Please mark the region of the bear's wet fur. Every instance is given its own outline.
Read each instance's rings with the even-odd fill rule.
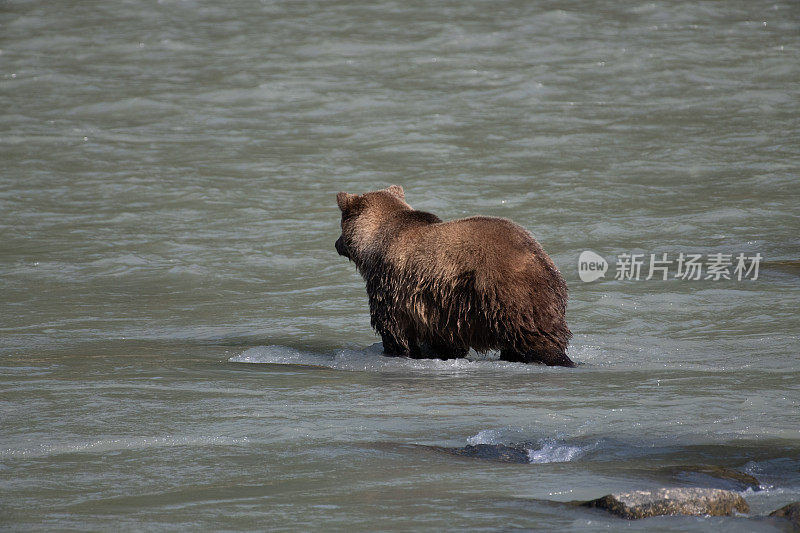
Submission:
[[[353,261],[366,282],[372,326],[381,335],[385,354],[418,358],[425,357],[428,350],[441,359],[465,357],[471,348],[479,352],[499,349],[501,360],[575,367],[566,352],[571,333],[565,321],[567,294],[566,283],[550,258],[535,239],[523,228],[507,219],[479,216],[444,222],[433,214],[415,210],[406,202],[401,186],[394,185],[386,189],[358,195],[339,192],[336,201],[342,213],[342,233],[335,245],[337,252]]]

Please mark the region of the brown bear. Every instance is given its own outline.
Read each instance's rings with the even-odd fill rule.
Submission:
[[[386,189],[358,195],[339,192],[337,202],[342,214],[341,223],[342,233],[334,245],[338,253],[354,262],[366,282],[372,326],[381,335],[385,354],[417,358],[424,357],[426,350],[443,359],[465,357],[471,347],[478,352],[499,349],[501,360],[574,367],[575,363],[565,354],[571,334],[565,321],[567,294],[566,283],[550,258],[535,239],[519,225],[503,218],[479,216],[444,222],[433,214],[415,210],[405,202],[404,190],[394,185]]]

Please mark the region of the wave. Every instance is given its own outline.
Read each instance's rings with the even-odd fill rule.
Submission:
[[[80,453],[104,453],[123,450],[135,450],[151,448],[161,448],[177,446],[228,446],[246,444],[250,441],[247,437],[238,438],[223,436],[144,436],[136,437],[105,438],[86,441],[51,443],[44,443],[28,448],[9,448],[0,450],[0,457],[28,457],[32,458],[53,456],[54,455]]]
[[[229,358],[228,362],[239,363],[294,365],[324,367],[338,370],[376,372],[411,372],[460,373],[494,371],[520,373],[535,373],[569,371],[576,369],[567,369],[501,361],[497,360],[497,354],[481,355],[471,351],[468,358],[444,360],[434,359],[415,359],[385,356],[382,352],[382,343],[376,343],[364,349],[340,349],[325,353],[300,350],[286,346],[274,345],[252,347],[239,354]]]

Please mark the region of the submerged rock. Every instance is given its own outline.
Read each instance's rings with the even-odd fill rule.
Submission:
[[[529,458],[528,451],[522,448],[497,444],[479,444],[475,445],[468,445],[462,448],[442,448],[442,450],[453,455],[475,458],[497,462],[525,464],[529,463]]]
[[[469,445],[458,448],[417,444],[375,443],[370,445],[383,450],[395,451],[400,450],[421,450],[454,456],[479,459],[487,461],[503,463],[526,464],[530,463],[527,449],[519,446],[510,446],[499,444],[485,444]]]
[[[710,465],[684,465],[665,468],[676,480],[685,481],[696,486],[738,491],[750,489],[757,491],[761,489],[761,484],[757,478],[734,469],[722,466]]]
[[[720,489],[700,488],[663,488],[650,491],[638,491],[623,493],[610,494],[598,499],[583,503],[582,506],[605,509],[611,513],[626,519],[637,519],[665,515],[722,516],[729,515],[736,511],[743,513],[749,512],[749,507],[745,500],[740,495],[730,491]]]
[[[769,514],[769,517],[776,518],[784,518],[789,520],[793,526],[791,531],[800,531],[800,502],[793,502],[778,509]]]

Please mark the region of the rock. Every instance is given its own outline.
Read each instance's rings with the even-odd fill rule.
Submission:
[[[476,445],[468,445],[463,448],[444,448],[443,450],[453,455],[475,458],[497,462],[525,464],[529,463],[529,458],[527,449],[497,444],[478,444]]]
[[[800,502],[794,502],[789,504],[788,504],[783,507],[772,512],[769,516],[775,517],[779,517],[788,518],[796,521],[800,521]]]
[[[736,511],[743,513],[749,512],[749,506],[741,496],[733,492],[720,489],[700,488],[663,488],[650,491],[637,491],[625,493],[610,494],[598,499],[583,503],[582,506],[605,509],[611,513],[626,519],[637,519],[655,516],[668,515],[720,516],[729,515]]]
[[[734,469],[722,466],[708,465],[685,465],[681,466],[667,467],[666,469],[676,480],[687,482],[695,486],[740,491],[751,489],[755,491],[761,490],[761,485],[757,478]]]
[[[794,502],[776,510],[769,514],[769,517],[778,518],[784,518],[789,520],[793,526],[793,531],[800,531],[800,502]]]

